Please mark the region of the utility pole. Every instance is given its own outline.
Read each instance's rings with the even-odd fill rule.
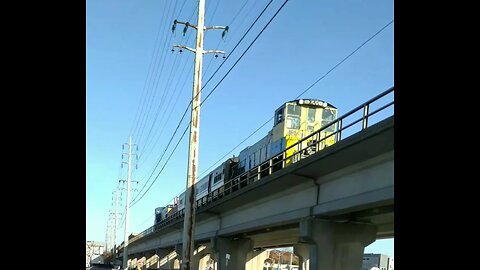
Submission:
[[[118,214],[117,210],[118,206],[118,186],[115,190],[115,203],[114,220],[113,239],[113,250],[112,254],[113,262],[115,262],[116,254],[116,238],[117,222]]]
[[[224,29],[222,36],[228,31],[228,27],[216,26],[204,27],[205,0],[198,0],[198,18],[197,25],[193,25],[188,22],[182,22],[174,20],[172,28],[172,32],[174,32],[177,24],[181,24],[185,25],[182,35],[185,35],[189,26],[197,30],[196,41],[196,47],[195,49],[180,45],[172,46],[179,48],[182,53],[182,48],[195,53],[194,76],[192,99],[189,148],[188,163],[187,180],[185,198],[185,209],[183,234],[182,257],[182,270],[191,270],[191,258],[193,254],[194,246],[195,210],[195,189],[194,185],[197,177],[198,161],[199,124],[200,116],[200,95],[201,87],[202,65],[203,54],[211,53],[215,53],[217,58],[219,53],[224,54],[224,51],[203,51],[203,34],[205,30],[216,29]]]
[[[132,154],[132,138],[133,137],[129,136],[128,151],[128,162],[126,162],[128,165],[127,188],[126,197],[125,224],[124,239],[124,243],[123,266],[122,264],[123,269],[127,269],[128,257],[127,249],[128,243],[128,235],[129,217],[130,195],[131,173],[131,159],[132,155],[136,155],[137,154]],[[123,156],[126,153],[122,154],[122,158],[123,160]],[[122,166],[124,162],[122,162]]]
[[[107,221],[106,233],[105,238],[105,250],[108,250],[109,246],[109,240],[111,239],[109,239],[110,221],[111,216],[109,214],[109,217]]]

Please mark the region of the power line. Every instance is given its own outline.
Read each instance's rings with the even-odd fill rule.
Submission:
[[[364,42],[348,55],[333,67],[326,73],[311,85],[296,97],[295,99],[300,97],[326,76],[332,71],[354,54],[361,48],[376,36],[386,28],[394,22],[393,18],[391,21],[379,30],[373,35]]]
[[[175,76],[172,76],[174,70],[173,67],[175,64],[177,59],[177,55],[176,54],[175,58],[171,71],[164,89],[166,89],[164,93],[161,98],[160,104],[158,106],[153,123],[152,123],[149,131],[145,140],[144,146],[142,148],[142,152],[147,146],[149,142],[150,135],[153,129],[158,118],[159,113],[161,112],[161,108],[165,108],[166,111],[168,107],[169,107],[173,98],[173,93],[170,97],[166,105],[167,106],[162,107],[166,98],[165,95],[169,89],[177,89],[178,82],[180,81],[180,76],[182,75],[179,75],[177,79],[176,86],[172,88],[170,86]],[[188,62],[188,58],[185,58],[186,60],[183,65],[182,70],[179,74],[183,74],[183,72],[185,69],[186,65]],[[160,126],[164,118],[165,114],[162,114],[158,126]],[[187,43],[190,37],[190,32],[187,39]],[[177,103],[176,101],[173,106],[174,108]],[[171,112],[174,109],[172,108]],[[181,66],[181,63],[180,65],[177,66]],[[176,74],[178,73],[177,71]]]
[[[156,165],[148,179],[137,195],[134,199],[133,202],[135,202],[138,196],[147,184],[154,173],[156,169],[160,163],[167,150],[175,135],[178,129],[186,114],[191,103],[190,101],[190,103],[187,107],[173,134],[170,139],[162,155],[158,161]],[[183,135],[182,136],[183,138]]]
[[[140,114],[137,120],[136,116],[134,119],[135,124],[135,128],[129,133],[131,134],[135,133],[139,130],[137,128],[140,123],[140,127],[141,126],[144,119],[145,112],[144,110],[146,105],[145,103],[148,99],[148,96],[152,94],[148,89],[152,89],[152,77],[154,83],[156,76],[157,78],[158,67],[159,65],[157,64],[159,59],[161,60],[165,54],[165,47],[167,36],[168,35],[165,35],[163,48],[161,52],[160,56],[158,56],[158,49],[157,52],[157,56],[154,61],[152,75],[151,73],[150,79],[146,85],[148,85],[147,88],[143,101],[140,106]],[[171,1],[168,6],[168,8],[164,9],[163,10],[163,11],[165,15],[164,18],[168,18],[168,11],[166,15],[165,11],[170,10],[171,5]],[[162,29],[161,25],[165,24],[162,21],[159,26],[159,30],[158,33],[160,36],[160,29]],[[147,74],[147,79],[148,77],[148,72]],[[148,100],[147,104],[150,102]]]
[[[180,143],[189,127],[189,125],[188,124],[182,135],[178,141],[170,155],[163,166],[160,171],[147,189],[139,199],[132,203],[131,207],[133,206],[140,201],[149,190],[163,171],[163,170],[168,163],[171,157],[177,148],[179,144]]]
[[[311,85],[301,92],[295,99],[299,98],[301,96],[311,89],[315,85],[323,79],[330,73],[334,70],[349,58],[386,28],[394,22],[394,20],[392,20],[364,42],[348,55],[318,79]],[[252,42],[249,46],[235,63],[214,88],[210,92],[201,104],[208,98],[233,68],[249,49],[265,29],[275,17],[278,13],[289,0],[286,0],[283,4],[262,30]],[[164,165],[151,184],[148,188],[139,199],[133,202],[131,206],[135,205],[146,194],[153,184],[157,179],[165,167],[178,146],[180,142],[183,138],[188,129],[188,125],[172,152]],[[226,154],[218,161],[208,169],[205,171],[207,171],[216,164],[233,151],[252,136],[274,118],[272,117],[269,119],[253,132],[238,144],[230,151]],[[185,115],[191,103],[190,102],[176,129],[174,133],[175,134]],[[173,134],[172,137],[168,145],[169,145],[174,136]],[[158,165],[162,157],[157,164]],[[165,152],[168,147],[165,149]],[[154,170],[155,172],[156,166]]]
[[[164,66],[165,68],[166,48],[167,44],[170,43],[172,36],[165,33],[164,44],[162,51],[163,53],[157,66],[155,78],[151,84],[152,89],[152,93],[151,97],[146,106],[148,107],[145,112],[144,117],[140,119],[140,122],[142,127],[139,133],[138,140],[137,138],[138,143],[143,145],[141,142],[145,128],[150,119],[150,112],[154,103],[155,103],[157,91],[158,87],[162,77]],[[176,9],[177,1],[171,13],[169,11],[170,17],[170,21],[172,20]],[[170,31],[166,26],[165,31]],[[172,70],[176,66],[172,65]],[[166,79],[169,80],[170,76]],[[176,62],[176,56],[174,60]],[[168,37],[168,43],[167,40],[167,35]],[[162,94],[165,95],[165,92]]]
[[[256,37],[250,44],[240,57],[234,64],[217,84],[214,88],[200,104],[201,105],[207,99],[226,77],[251,47],[263,32],[273,20],[289,0],[286,0],[273,16],[263,28],[259,34]],[[141,189],[141,190],[133,200],[134,203],[141,199],[135,200],[141,192],[149,181],[151,177],[160,163],[178,129],[186,114],[190,105],[192,104],[193,98],[188,105],[172,136],[171,136],[170,140],[165,149],[164,152],[158,161],[150,176]],[[269,2],[244,35],[236,45],[232,52],[237,48],[240,43],[263,14],[271,3],[274,1],[272,0]],[[213,77],[222,65],[220,65],[216,72],[211,76],[207,82],[208,83]],[[207,85],[205,84],[202,89]],[[152,186],[150,185],[149,189]],[[182,137],[183,139],[183,134]]]
[[[147,77],[145,79],[144,85],[139,103],[141,103],[142,105],[139,104],[134,119],[134,121],[130,130],[129,134],[133,134],[131,133],[136,129],[138,125],[138,121],[136,121],[138,113],[139,113],[141,107],[143,107],[146,97],[146,93],[144,97],[144,95],[147,83],[151,69],[152,65],[154,59],[158,59],[154,56],[159,54],[158,53],[158,47],[160,46],[157,46],[159,37],[160,37],[160,33],[161,27],[163,23],[161,21],[158,27],[157,34],[154,45],[154,49],[150,62],[147,73]],[[164,14],[166,9],[164,9],[161,17],[164,17]],[[150,77],[151,79],[151,74]]]
[[[251,25],[244,35],[242,37],[237,43],[230,53],[228,54],[226,58],[220,65],[217,69],[210,77],[207,81],[202,87],[202,91],[210,81],[215,75],[218,71],[228,59],[239,45],[241,42],[250,31],[269,6],[273,1],[274,0],[270,0],[268,4],[267,4],[259,15]],[[286,1],[282,6],[277,12],[278,13],[279,11],[288,0],[286,0]],[[250,44],[250,46],[254,43],[256,39]],[[266,28],[266,25],[262,31]],[[277,14],[273,15],[276,16],[276,15]],[[244,54],[246,52],[245,50]],[[273,18],[270,20],[271,21]],[[240,58],[243,56],[243,53],[242,56]]]
[[[315,85],[323,79],[331,72],[339,66],[360,49],[390,25],[395,21],[393,20],[392,20],[384,26],[374,34],[371,36],[364,42],[353,51],[345,57],[333,67],[318,79],[311,85],[304,90],[298,95],[294,98],[297,99],[308,91]],[[242,142],[238,144],[231,150],[220,159],[217,161],[201,174],[202,175],[206,172],[207,172],[219,162],[221,161],[243,143],[257,132],[275,117],[271,117],[264,123],[258,128],[245,138]],[[210,95],[215,89],[215,88],[208,94]]]
[[[242,144],[257,132],[273,119],[273,117],[270,118],[270,119],[263,124],[252,133],[243,140],[238,144],[231,150],[223,156],[211,166],[203,172],[201,174],[202,176],[205,172],[209,172],[210,169],[214,167],[217,163],[224,160],[224,158],[234,151],[234,150]]]
[[[233,65],[222,78],[217,84],[209,93],[205,98],[200,104],[201,105],[203,104],[216,89],[231,71],[243,57],[246,53],[256,41],[268,26],[278,14],[285,5],[289,0],[285,0],[285,1],[282,5],[268,22],[259,33],[242,54]],[[216,74],[214,72],[214,74],[212,76]]]
[[[233,23],[236,19],[240,13],[249,1],[250,0],[246,0],[245,2],[239,10],[231,21],[228,25],[232,25]]]
[[[164,123],[168,123],[172,114],[174,110],[172,109],[176,107],[180,96],[183,92],[185,84],[186,84],[187,80],[183,80],[183,83],[181,87],[178,87],[178,82],[181,80],[177,80],[177,84],[175,85],[174,89],[180,89],[180,91],[177,91],[178,93],[174,102],[173,108],[170,110],[169,111],[168,115]],[[157,144],[159,139],[161,138],[161,136],[165,130],[165,128],[161,129],[159,134],[158,134],[156,139],[149,151],[145,153],[144,157],[143,154],[139,157],[143,157],[143,160],[146,161],[150,155]],[[183,74],[185,69],[185,64],[183,69],[181,73]],[[190,71],[191,72],[193,68],[193,66],[191,66]],[[163,114],[160,122],[160,124],[163,118]],[[155,134],[158,129],[158,127],[155,132]],[[146,147],[145,145],[144,150]],[[184,63],[187,64],[187,62]]]

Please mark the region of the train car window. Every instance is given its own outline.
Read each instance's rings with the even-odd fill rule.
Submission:
[[[280,108],[282,109],[277,110],[275,116],[275,125],[279,124],[280,123],[284,120],[284,108]]]
[[[288,116],[293,116],[300,117],[301,115],[301,107],[294,104],[290,104],[288,105],[287,106],[287,112]]]
[[[292,129],[299,129],[300,127],[300,118],[292,117],[288,116],[286,122],[287,128]]]
[[[208,186],[208,182],[206,183],[205,183],[199,186],[197,186],[197,193],[200,193],[206,190]]]
[[[218,182],[222,179],[222,175],[224,174],[219,174],[215,176],[214,179],[214,184]]]
[[[316,109],[314,108],[308,108],[308,122],[313,123],[315,120],[315,115]]]
[[[292,129],[299,129],[300,127],[301,108],[300,106],[292,105],[288,104],[290,105],[287,105],[287,111],[286,122],[287,128]]]
[[[336,119],[336,111],[325,108],[322,113],[322,127],[325,127]],[[334,126],[336,125],[330,125],[325,131],[333,132],[335,131]]]

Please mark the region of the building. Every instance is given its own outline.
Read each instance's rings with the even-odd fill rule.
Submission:
[[[103,264],[101,255],[103,254],[105,250],[104,243],[95,241],[87,241],[86,244],[86,266],[88,267],[92,265],[93,264]]]
[[[364,254],[362,266],[361,270],[370,270],[374,267],[376,267],[380,270],[394,270],[394,268],[393,257],[389,257],[388,255],[380,254],[366,253],[368,254]]]

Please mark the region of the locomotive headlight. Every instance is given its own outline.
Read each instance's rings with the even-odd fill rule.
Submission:
[[[304,99],[300,99],[298,103],[300,104],[298,105],[302,105],[304,101],[302,100]]]

